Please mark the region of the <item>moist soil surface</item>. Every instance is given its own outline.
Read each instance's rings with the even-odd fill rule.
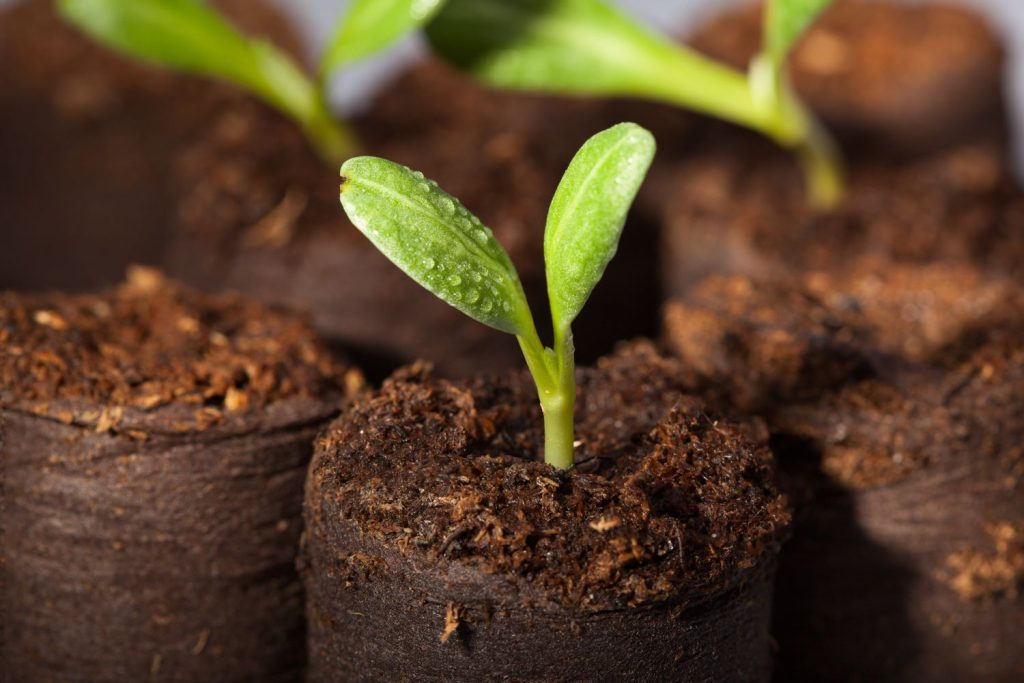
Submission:
[[[786,500],[775,490],[771,453],[755,436],[756,428],[721,421],[681,389],[691,380],[683,366],[657,354],[649,343],[634,343],[579,374],[576,467],[563,473],[541,463],[542,419],[530,378],[522,373],[456,384],[435,378],[420,364],[398,372],[376,393],[362,398],[321,437],[307,486],[306,580],[311,618],[311,672],[314,680],[364,679],[474,672],[492,678],[552,679],[571,665],[584,680],[605,665],[605,675],[685,674],[699,680],[765,680],[768,668],[766,632],[758,624],[767,610],[758,590],[788,521]],[[377,615],[383,597],[397,592],[395,611]],[[651,637],[635,653],[631,627]],[[390,657],[388,647],[405,648],[403,656]],[[754,612],[735,611],[736,604],[747,604]],[[532,634],[531,622],[545,625]]]
[[[232,286],[257,297],[310,309],[322,333],[355,348],[370,365],[392,370],[398,360],[431,359],[440,374],[458,375],[516,367],[520,361],[515,342],[477,325],[418,287],[374,249],[348,221],[338,203],[338,170],[317,159],[293,125],[255,103],[225,111],[212,123],[208,135],[184,151],[178,162],[179,179],[185,189],[170,260],[170,270],[207,288]],[[577,149],[591,134],[629,117],[661,130],[666,141],[683,134],[685,118],[654,106],[603,103],[488,91],[434,60],[411,69],[385,90],[356,124],[366,153],[388,158],[427,174],[490,226],[517,266],[530,299],[540,313],[546,306],[541,245],[548,204],[562,174]],[[576,326],[578,351],[584,361],[609,350],[615,340],[656,330],[659,290],[654,267],[657,239],[651,216],[636,213],[627,228],[620,250]]]
[[[879,272],[862,266],[860,276],[813,274],[798,280],[767,282],[738,277],[709,278],[684,299],[669,306],[666,317],[667,342],[697,374],[700,390],[715,406],[766,419],[787,487],[798,505],[794,536],[781,555],[774,635],[779,643],[779,680],[911,680],[928,681],[1013,680],[1024,668],[1015,640],[1024,617],[1018,594],[1024,575],[1022,482],[1024,458],[1019,439],[1024,430],[1023,293],[1016,282],[963,267],[889,266]]]
[[[938,3],[909,3],[868,0],[838,0],[826,10],[801,40],[789,60],[792,82],[803,99],[839,137],[845,149],[878,157],[915,155],[967,143],[990,142],[1002,150],[1007,148],[1008,125],[1004,97],[1004,49],[999,39],[981,16],[967,8]],[[756,3],[717,13],[689,41],[699,50],[745,71],[760,48],[762,31],[762,6]]]
[[[0,295],[0,417],[4,422],[5,475],[0,526],[4,531],[2,602],[4,673],[17,681],[294,681],[302,677],[304,628],[301,587],[294,566],[300,531],[302,487],[315,435],[362,382],[359,373],[330,357],[303,320],[230,295],[210,297],[183,288],[146,269],[134,269],[126,284],[98,295]]]
[[[209,117],[235,96],[229,88],[134,64],[104,49],[61,21],[51,0],[22,0],[0,10],[0,135],[0,153],[6,161],[0,171],[0,224],[5,228],[4,249],[0,250],[0,288],[83,290],[117,283],[130,262],[159,262],[175,207],[169,160],[179,146],[207,124]],[[218,0],[217,5],[250,32],[273,36],[274,42],[295,52],[299,44],[275,12],[252,0]]]
[[[800,173],[786,153],[745,132],[724,130],[680,165],[669,187],[673,192],[664,205],[662,271],[668,293],[679,296],[706,275],[720,273],[775,278],[789,273],[811,271],[841,272],[865,256],[900,263],[948,263],[978,267],[1019,278],[1024,276],[1024,194],[1006,163],[1004,152],[988,146],[960,146],[907,161],[891,162],[858,157],[849,159],[847,195],[835,210],[822,212],[808,207]]]

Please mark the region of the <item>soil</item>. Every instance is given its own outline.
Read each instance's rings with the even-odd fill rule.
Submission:
[[[637,342],[579,373],[576,468],[563,473],[541,463],[542,419],[529,377],[522,373],[458,383],[433,378],[422,364],[400,370],[376,393],[361,398],[319,439],[307,487],[303,574],[309,597],[311,680],[448,680],[452,677],[494,680],[767,680],[770,668],[766,591],[779,541],[788,523],[787,503],[775,490],[772,457],[753,425],[738,425],[716,418],[682,390],[691,377],[681,365],[658,354],[648,342]]]
[[[849,161],[847,194],[840,206],[832,212],[818,212],[808,206],[800,176],[785,153],[741,131],[725,132],[678,167],[664,210],[662,269],[667,291],[679,296],[706,275],[721,273],[773,278],[787,273],[812,271],[841,272],[865,256],[901,263],[949,263],[975,266],[1020,278],[1024,276],[1024,194],[1007,166],[1004,151],[982,146],[961,146],[905,162]]]
[[[19,681],[295,681],[302,675],[304,626],[301,588],[294,565],[300,531],[302,486],[315,434],[361,386],[360,373],[330,358],[301,319],[231,296],[209,297],[181,287],[150,270],[135,268],[126,284],[98,295],[0,295],[0,413],[4,422],[3,555],[4,675]]]
[[[1024,392],[1024,295],[1016,283],[965,268],[933,266],[895,267],[854,277],[814,274],[790,282],[760,282],[738,277],[712,278],[667,311],[667,341],[698,374],[698,389],[720,408],[765,418],[791,494],[798,503],[794,536],[781,555],[774,634],[779,643],[779,681],[941,681],[1014,680],[1024,669],[1024,660],[1014,642],[1024,620],[1024,607],[1016,598],[1024,578],[1020,530],[1024,528],[1024,452],[1021,448]]]
[[[434,363],[440,375],[460,375],[518,367],[521,360],[515,341],[482,327],[422,290],[376,251],[344,216],[337,198],[338,174],[314,155],[293,125],[255,103],[223,111],[206,136],[181,154],[177,171],[186,195],[181,203],[169,267],[173,273],[206,288],[232,287],[263,299],[311,310],[320,332],[354,350],[367,366],[389,372],[397,363],[423,357]],[[660,130],[669,141],[685,127],[685,118],[662,108],[488,91],[437,62],[430,60],[411,69],[385,90],[356,124],[366,153],[389,158],[421,171],[459,198],[493,230],[516,264],[540,321],[547,317],[541,245],[548,204],[564,169],[579,146],[593,133],[629,116]],[[629,223],[618,255],[575,327],[580,357],[586,361],[610,349],[614,341],[657,329],[656,231],[651,216],[636,212]]]
[[[791,78],[798,92],[852,153],[865,153],[871,157],[913,155],[968,143],[990,142],[1000,149],[1007,149],[1008,125],[1004,95],[1005,52],[1000,41],[984,19],[970,9],[938,3],[907,3],[870,0],[839,0],[827,9],[802,39],[790,59]],[[718,13],[693,36],[691,43],[700,51],[745,70],[761,46],[762,9],[760,4],[752,4]]]
[[[105,50],[60,21],[51,0],[22,0],[0,10],[0,154],[6,160],[0,172],[0,223],[5,229],[4,249],[0,251],[0,288],[84,290],[118,282],[131,262],[152,263],[160,261],[175,203],[168,160],[182,142],[205,124],[209,116],[236,95],[229,88],[133,64]],[[272,34],[274,41],[296,51],[299,42],[282,27],[280,17],[262,4],[244,0],[220,0],[217,4],[237,22],[255,34]]]

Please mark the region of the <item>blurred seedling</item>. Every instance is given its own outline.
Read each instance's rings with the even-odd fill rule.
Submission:
[[[270,42],[246,36],[217,11],[200,0],[59,0],[59,9],[64,18],[100,42],[125,55],[174,70],[216,78],[240,86],[295,121],[324,160],[335,164],[357,152],[357,142],[351,128],[331,113],[327,103],[326,90],[329,79],[342,68],[375,54],[431,19],[444,0],[353,0],[321,55],[316,74],[307,73],[292,57]]]
[[[818,207],[831,207],[840,200],[843,190],[843,166],[831,138],[795,94],[786,75],[786,58],[799,38],[831,0],[768,0],[763,26],[763,48],[746,74],[702,55],[641,26],[602,0],[448,0],[427,27],[427,35],[435,52],[483,82],[496,87],[571,94],[641,98],[699,111],[758,131],[796,154],[804,171],[809,199]]]

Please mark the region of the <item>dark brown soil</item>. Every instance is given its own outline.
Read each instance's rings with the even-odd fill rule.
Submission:
[[[99,47],[59,20],[51,0],[22,0],[0,10],[0,155],[5,160],[0,172],[0,225],[4,225],[4,247],[0,252],[0,288],[81,290],[117,283],[130,262],[159,262],[175,203],[168,161],[175,149],[234,95],[229,88],[133,64]],[[218,4],[242,25],[294,50],[298,43],[282,26],[279,16],[252,0],[219,0]]]
[[[515,340],[494,334],[426,293],[380,255],[344,216],[337,197],[338,173],[315,156],[293,126],[255,103],[225,111],[213,121],[207,136],[181,154],[177,172],[186,191],[179,213],[170,270],[207,288],[233,287],[263,299],[309,309],[324,335],[343,342],[385,368],[419,357],[434,362],[440,374],[457,375],[514,368],[521,362]],[[579,145],[598,130],[631,116],[662,130],[667,140],[685,124],[683,118],[655,107],[617,105],[487,91],[436,62],[429,61],[405,73],[381,95],[358,123],[365,152],[391,159],[421,171],[458,197],[491,228],[515,261],[540,320],[546,318],[541,244],[548,204],[562,174]],[[619,253],[575,330],[581,358],[593,359],[620,338],[653,332],[657,324],[656,233],[649,219],[637,214],[626,230]]]
[[[851,154],[866,153],[873,157],[927,152],[961,144],[988,141],[1005,150],[1008,132],[1003,85],[1005,55],[1003,47],[984,19],[969,9],[940,3],[907,3],[870,0],[841,0],[831,5],[805,36],[789,61],[794,85],[804,99],[842,139]],[[745,70],[759,49],[761,40],[761,5],[752,4],[718,14],[692,38],[695,48]]]
[[[302,672],[304,633],[301,587],[293,567],[301,523],[301,493],[314,435],[362,383],[359,373],[330,359],[301,320],[233,296],[209,297],[184,289],[149,270],[136,269],[126,284],[98,296],[0,294],[0,413],[4,422],[3,565],[4,675],[18,681],[296,681]]]
[[[320,438],[307,487],[304,579],[309,593],[311,680],[429,680],[451,678],[500,680],[585,680],[629,678],[636,680],[766,680],[770,667],[763,588],[788,519],[785,500],[774,490],[771,453],[748,429],[711,416],[681,388],[691,380],[681,365],[658,355],[648,343],[636,343],[579,374],[577,466],[566,474],[540,463],[541,417],[531,380],[521,373],[463,384],[434,379],[419,365],[395,374],[378,393],[362,398]]]
[[[1021,278],[1024,274],[1024,195],[1006,164],[1003,151],[981,146],[961,146],[906,162],[850,161],[847,196],[836,210],[822,214],[808,207],[800,176],[785,153],[740,131],[723,132],[679,166],[664,208],[665,226],[662,261],[664,283],[670,294],[680,295],[706,275],[717,273],[746,275],[761,278],[805,271],[841,272],[865,256],[901,263],[949,263],[973,265]]]
[[[944,681],[1015,680],[1024,668],[1015,640],[1024,617],[1017,594],[1024,576],[1020,534],[1024,526],[1024,452],[1020,446],[1024,425],[1023,293],[1014,283],[961,268],[891,267],[875,275],[866,269],[857,277],[812,275],[799,282],[758,282],[736,277],[711,279],[667,311],[667,340],[700,375],[698,383],[713,402],[766,418],[783,471],[799,504],[795,535],[782,554],[776,598],[775,633],[780,649],[780,681]]]

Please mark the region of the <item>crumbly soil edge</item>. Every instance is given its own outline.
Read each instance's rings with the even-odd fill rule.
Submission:
[[[779,642],[781,680],[1001,680],[1022,667],[1016,642],[1021,611],[1018,593],[1024,579],[1024,513],[1019,492],[1024,484],[1024,356],[1021,288],[1013,280],[967,267],[887,265],[884,269],[814,274],[781,282],[737,277],[710,277],[666,310],[666,341],[696,373],[697,392],[719,407],[765,418],[788,491],[797,503],[794,535],[781,554],[774,631]],[[831,623],[829,639],[820,634],[823,622]]]

